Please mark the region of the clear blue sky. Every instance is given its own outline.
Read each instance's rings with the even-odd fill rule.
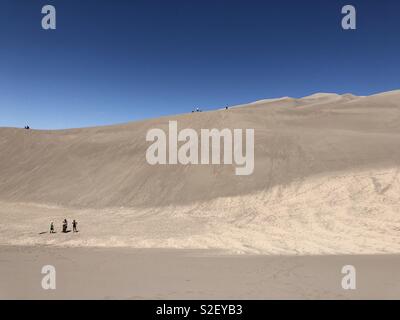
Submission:
[[[65,128],[111,124],[186,112],[197,106],[206,110],[268,98],[284,96],[298,97],[317,92],[353,93],[363,95],[400,88],[400,0],[357,0],[345,1],[323,0],[132,0],[0,0],[0,126],[23,126],[27,124],[34,128]],[[357,31],[344,31],[341,27],[341,7],[347,3],[357,7]],[[41,7],[46,4],[53,4],[57,10],[57,31],[45,31],[41,29]]]

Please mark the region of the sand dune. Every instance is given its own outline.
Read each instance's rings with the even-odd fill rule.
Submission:
[[[11,128],[0,128],[0,244],[47,244],[77,246],[122,246],[176,248],[215,248],[241,252],[280,254],[297,254],[400,253],[400,175],[400,90],[366,97],[357,97],[352,95],[318,94],[299,99],[287,98],[266,100],[227,110],[187,114],[113,126],[55,131],[26,130]],[[235,176],[233,165],[184,166],[180,165],[151,166],[146,162],[145,153],[149,144],[145,139],[147,129],[168,127],[168,120],[177,120],[179,128],[219,128],[255,128],[255,170],[252,176]],[[50,221],[60,222],[65,216],[78,219],[83,232],[77,235],[37,235],[47,228]]]

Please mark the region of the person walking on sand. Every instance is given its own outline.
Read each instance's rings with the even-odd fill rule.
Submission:
[[[50,233],[55,233],[54,228],[54,224],[55,223],[51,222],[50,229]]]
[[[77,223],[74,219],[72,223],[73,227],[73,232],[78,232],[77,229]]]
[[[63,225],[63,233],[66,233],[67,232],[68,224],[67,220],[65,219],[64,218]]]

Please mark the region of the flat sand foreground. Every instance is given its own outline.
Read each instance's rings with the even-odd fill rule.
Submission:
[[[115,248],[64,248],[40,246],[35,247],[17,246],[1,246],[0,251],[0,299],[7,299],[396,299],[400,298],[400,255],[383,255],[301,256],[282,256],[224,255],[220,252],[204,250],[171,250]],[[357,272],[357,290],[343,290],[341,286],[342,277],[341,270],[343,265],[354,265]],[[43,290],[41,286],[42,277],[41,270],[44,265],[53,265],[56,269],[56,290]]]

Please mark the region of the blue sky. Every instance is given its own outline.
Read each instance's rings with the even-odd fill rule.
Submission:
[[[0,0],[0,126],[13,126],[22,127],[27,124],[34,128],[51,129],[92,126],[125,122],[171,114],[190,112],[196,105],[206,110],[268,98],[287,96],[299,97],[318,92],[352,93],[363,95],[400,88],[400,0],[335,1],[331,0],[135,0],[128,1],[118,0]],[[341,7],[351,3],[357,8],[357,31],[344,31],[341,27]],[[57,31],[46,31],[41,28],[41,7],[50,3],[57,8]]]

